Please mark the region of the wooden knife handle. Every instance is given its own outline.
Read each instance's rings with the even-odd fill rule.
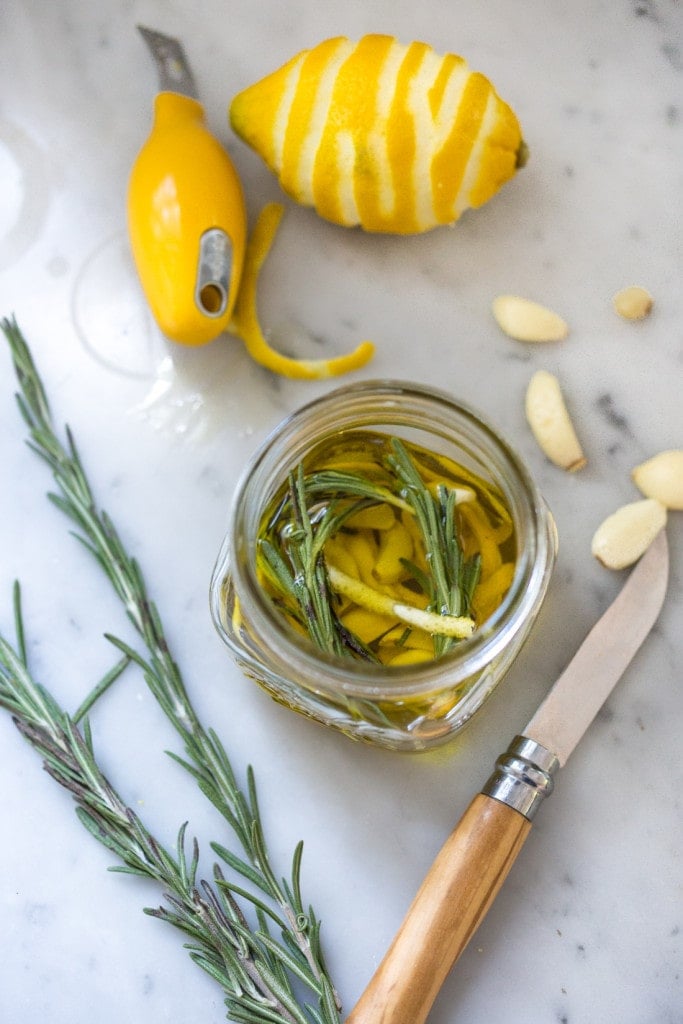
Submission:
[[[480,924],[504,881],[531,828],[531,823],[523,814],[504,803],[480,793],[475,798],[442,848],[419,890],[388,952],[345,1024],[423,1024],[447,975]]]

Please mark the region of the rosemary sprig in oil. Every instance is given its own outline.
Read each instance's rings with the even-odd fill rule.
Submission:
[[[323,555],[323,548],[327,539],[341,529],[345,521],[362,508],[377,501],[371,487],[363,488],[359,500],[340,508],[334,503],[330,504],[319,517],[311,516],[311,493],[315,494],[316,481],[311,485],[304,474],[303,467],[300,463],[295,473],[290,474],[287,499],[291,516],[286,542],[280,551],[270,540],[263,539],[259,542],[260,550],[270,574],[271,581],[280,592],[284,601],[298,609],[297,620],[321,650],[337,655],[350,654],[364,660],[372,661],[376,660],[368,647],[342,624],[335,612],[334,597]]]
[[[436,498],[425,485],[403,443],[397,438],[392,438],[391,444],[393,452],[387,460],[401,482],[401,495],[414,511],[425,545],[430,572],[427,576],[413,566],[413,571],[419,573],[421,583],[429,597],[429,610],[437,614],[459,617],[470,613],[472,598],[480,573],[481,558],[478,553],[465,561],[458,537],[455,514],[457,496],[455,490],[439,485]],[[434,634],[435,657],[441,656],[454,642],[453,637]]]
[[[116,870],[148,876],[163,886],[168,905],[146,911],[188,934],[190,957],[222,985],[229,1018],[249,1024],[284,1021],[294,1024],[339,1024],[339,1005],[321,953],[318,918],[302,901],[300,875],[302,844],[294,852],[290,881],[278,881],[268,855],[252,771],[248,768],[246,793],[238,785],[229,757],[215,732],[202,726],[192,705],[138,563],[128,555],[110,518],[98,508],[69,428],[65,446],[56,435],[44,389],[26,343],[15,321],[4,319],[0,325],[8,340],[20,389],[18,404],[30,431],[29,446],[49,465],[58,490],[48,497],[77,526],[77,536],[104,570],[146,649],[146,656],[114,636],[108,638],[124,657],[70,717],[32,677],[28,669],[18,589],[15,602],[17,650],[0,637],[0,704],[11,713],[20,731],[42,756],[48,772],[74,794],[79,818],[88,830],[123,862]],[[228,880],[216,864],[213,883],[197,880],[198,846],[194,840],[188,861],[184,825],[179,830],[176,851],[165,850],[121,799],[100,770],[93,748],[87,715],[101,694],[132,661],[141,668],[148,686],[184,743],[185,756],[172,755],[196,780],[201,791],[219,811],[242,847],[239,856],[220,843],[211,844],[215,854],[257,889],[256,893]],[[295,991],[301,981],[318,1005],[302,1004]],[[251,928],[237,898],[251,904],[258,926]],[[281,932],[281,942],[271,935],[272,924]]]
[[[465,559],[459,539],[456,511],[457,489],[438,485],[435,496],[424,482],[406,446],[397,438],[391,438],[383,467],[384,483],[357,472],[323,469],[306,472],[302,463],[289,475],[288,487],[259,540],[260,565],[276,601],[322,651],[336,655],[345,655],[376,662],[373,645],[364,643],[344,625],[337,613],[342,596],[373,612],[432,634],[434,657],[440,657],[454,642],[470,635],[474,625],[471,615],[472,598],[480,573],[480,555]],[[325,543],[340,532],[351,530],[350,520],[365,510],[389,505],[400,515],[414,517],[423,542],[425,568],[402,558],[406,577],[427,599],[426,609],[391,597],[369,582],[350,577],[337,566],[327,563],[324,553]]]

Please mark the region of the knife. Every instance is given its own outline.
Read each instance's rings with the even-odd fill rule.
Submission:
[[[161,331],[171,340],[188,345],[202,345],[212,340],[228,328],[238,292],[244,261],[246,241],[246,212],[240,179],[225,149],[208,129],[202,105],[198,101],[195,83],[180,42],[161,33],[138,26],[158,66],[160,91],[156,96],[152,129],[132,166],[128,188],[128,228],[133,256],[145,296]]]
[[[386,955],[345,1024],[423,1024],[445,978],[485,916],[522,847],[539,806],[552,791],[557,770],[564,765],[653,626],[663,604],[668,578],[668,544],[663,529],[630,575],[616,599],[597,622],[522,733],[514,738],[480,793],[474,799],[433,863]]]

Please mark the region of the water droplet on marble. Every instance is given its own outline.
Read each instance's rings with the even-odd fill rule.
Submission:
[[[65,276],[69,269],[69,264],[67,259],[58,255],[52,258],[48,261],[46,269],[51,276],[55,278],[59,278]]]

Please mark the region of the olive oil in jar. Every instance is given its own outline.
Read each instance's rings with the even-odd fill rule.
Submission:
[[[264,510],[258,529],[256,569],[259,585],[292,628],[329,654],[390,667],[415,665],[438,659],[479,628],[503,600],[514,575],[516,541],[512,518],[498,488],[446,456],[388,434],[366,430],[342,431],[313,446]]]
[[[478,713],[512,665],[536,621],[551,579],[557,541],[553,518],[529,472],[507,441],[480,415],[445,392],[411,383],[386,380],[360,382],[339,388],[309,402],[282,421],[253,456],[236,491],[231,519],[214,567],[210,588],[211,610],[218,632],[243,672],[283,706],[350,737],[394,750],[426,751],[454,736]]]

